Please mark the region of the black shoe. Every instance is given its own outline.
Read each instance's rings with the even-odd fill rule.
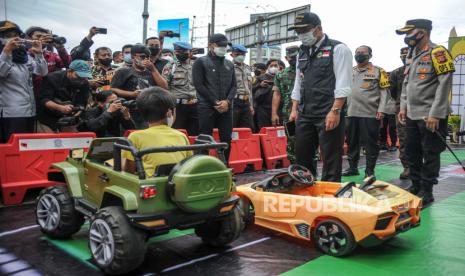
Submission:
[[[379,148],[380,150],[384,150],[384,151],[388,150],[388,148],[386,144],[382,144],[384,145],[380,145]]]
[[[431,189],[431,191],[427,191],[423,189],[422,189],[420,193],[418,193],[418,197],[422,198],[423,207],[424,206],[426,206],[434,202],[434,199],[435,201],[433,194]]]
[[[408,168],[404,168],[404,171],[400,174],[399,178],[403,180],[409,179],[409,170]]]
[[[397,147],[396,146],[392,146],[388,148],[388,151],[393,152],[397,151]]]
[[[342,172],[342,176],[354,176],[359,175],[359,173],[358,169],[350,168]]]
[[[365,178],[369,177],[373,177],[371,176],[375,177],[374,171],[373,173],[372,171],[370,172],[365,171]]]
[[[421,186],[412,184],[408,189],[407,187],[407,191],[415,195],[419,195],[423,190],[422,190]]]

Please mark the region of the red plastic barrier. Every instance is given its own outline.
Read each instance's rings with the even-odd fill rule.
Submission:
[[[287,137],[285,133],[284,127],[265,127],[260,130],[260,138],[265,162],[267,169],[275,169],[279,167],[287,167],[291,164],[287,156]]]
[[[48,180],[48,173],[55,171],[49,168],[51,164],[64,161],[69,154],[69,149],[74,148],[88,148],[91,142],[95,137],[95,133],[34,133],[32,134],[13,134],[9,139],[8,143],[0,144],[0,186],[2,191],[4,204],[9,205],[21,203],[27,190],[33,188],[40,188],[45,187],[60,183]]]
[[[229,165],[233,170],[234,173],[243,173],[248,165],[252,165],[255,171],[261,170],[263,161],[261,157],[260,144],[260,138],[258,134],[252,134],[251,129],[247,128],[234,128],[232,134],[231,149],[229,159]]]

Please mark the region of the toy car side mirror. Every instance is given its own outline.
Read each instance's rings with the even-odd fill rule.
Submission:
[[[84,149],[80,148],[78,149],[71,149],[70,152],[70,158],[75,159],[83,159],[84,157]]]

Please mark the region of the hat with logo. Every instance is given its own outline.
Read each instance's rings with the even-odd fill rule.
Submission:
[[[299,28],[314,27],[320,25],[321,25],[321,21],[319,17],[314,13],[308,12],[304,12],[306,13],[298,14],[295,19],[294,24],[294,25],[288,28],[288,32]]]
[[[90,79],[92,79],[92,76],[90,68],[87,62],[83,60],[73,60],[69,66],[69,69],[71,69],[75,71],[79,77]]]
[[[399,35],[405,34],[409,32],[414,29],[419,28],[421,29],[432,30],[432,21],[427,19],[411,19],[413,20],[408,20],[405,24],[405,26],[401,28],[396,30],[396,33]]]

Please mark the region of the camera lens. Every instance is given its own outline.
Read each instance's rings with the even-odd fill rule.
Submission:
[[[53,42],[57,44],[65,44],[67,41],[65,37],[63,37],[55,36],[57,37],[53,37]]]

